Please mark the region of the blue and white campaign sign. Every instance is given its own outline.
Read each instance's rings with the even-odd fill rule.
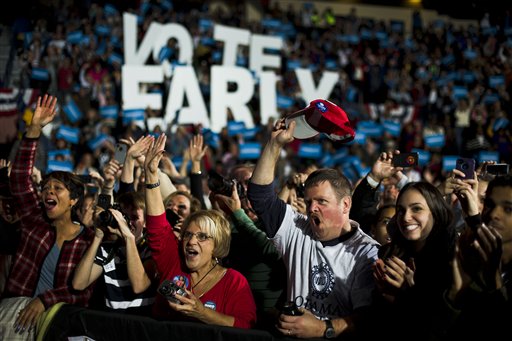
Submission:
[[[116,105],[110,105],[106,106],[101,106],[99,109],[99,113],[102,118],[111,119],[117,119],[119,111],[119,107]]]
[[[108,136],[104,134],[100,134],[95,138],[89,141],[88,144],[89,148],[94,151],[95,150],[100,147],[108,140]]]
[[[80,135],[80,129],[78,128],[67,126],[62,124],[57,132],[56,137],[58,139],[62,139],[73,144],[77,144],[79,143]]]
[[[46,173],[54,171],[59,171],[72,172],[73,170],[73,162],[69,161],[49,160],[47,166],[47,168]]]
[[[399,137],[401,132],[401,124],[398,122],[390,120],[384,120],[382,124],[384,131],[388,133],[392,136],[395,137]]]
[[[32,69],[31,78],[35,80],[38,80],[45,81],[49,80],[49,73],[48,69],[44,68],[37,67],[33,67]]]
[[[445,138],[444,134],[431,134],[433,135],[428,135],[424,136],[424,143],[427,147],[434,148],[441,148],[445,146]]]
[[[372,121],[360,121],[357,125],[357,134],[362,133],[367,137],[381,137],[383,132],[383,128],[382,125],[376,122]]]
[[[320,159],[322,156],[322,148],[320,144],[316,143],[303,143],[299,146],[298,155],[299,157],[303,158],[316,159]]]
[[[71,151],[70,149],[55,149],[57,150],[52,150],[48,151],[48,159],[51,160],[55,160],[60,157],[66,160],[69,159],[69,160],[72,158]]]
[[[72,99],[70,99],[67,104],[63,107],[63,109],[66,115],[71,123],[75,123],[81,119],[83,115],[81,111],[76,104]]]
[[[239,144],[239,159],[242,160],[252,160],[257,159],[260,157],[261,153],[261,149],[262,147],[260,143],[254,142],[249,142],[247,143],[243,143]]]
[[[497,163],[501,162],[500,161],[499,152],[495,151],[480,151],[478,154],[477,159],[479,163],[486,161],[493,161]]]
[[[227,130],[228,136],[233,136],[244,133],[245,128],[245,123],[242,121],[228,121],[227,126]]]
[[[442,170],[448,172],[452,171],[456,166],[456,160],[460,157],[458,156],[451,155],[449,156],[443,156],[442,161]]]

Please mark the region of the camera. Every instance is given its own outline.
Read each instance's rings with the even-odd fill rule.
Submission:
[[[119,211],[123,214],[124,219],[129,223],[129,219],[122,213],[120,205],[116,203],[108,207],[99,213],[96,218],[96,223],[97,227],[104,231],[108,231],[108,226],[113,227],[111,228],[118,229],[119,225],[109,208],[111,208],[115,209]]]
[[[305,187],[303,183],[299,184],[297,184],[295,188],[296,190],[297,197],[302,198],[304,198],[305,192]]]
[[[109,226],[113,228],[119,228],[119,225],[117,221],[110,210],[104,210],[106,211],[101,211],[98,215],[97,220],[97,224],[99,228],[103,229],[107,229],[108,225]]]
[[[290,316],[299,316],[303,315],[303,314],[295,303],[290,301],[284,304],[282,309],[281,312],[282,314]]]
[[[230,180],[226,179],[216,172],[212,170],[208,175],[208,186],[211,191],[217,194],[225,195],[226,196],[231,197],[233,190],[234,182]],[[237,189],[240,200],[245,197],[245,189],[241,183],[236,182]]]
[[[178,286],[177,284],[169,280],[164,280],[160,285],[158,288],[158,292],[168,300],[172,302],[177,304],[181,304],[181,302],[174,296],[178,295],[185,296],[186,292],[183,287]]]

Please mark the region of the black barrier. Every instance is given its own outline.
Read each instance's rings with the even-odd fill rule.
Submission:
[[[142,341],[147,340],[164,340],[168,341],[191,340],[208,341],[206,340],[225,341],[261,341],[284,340],[298,340],[280,336],[278,332],[274,334],[268,331],[253,329],[249,330],[237,328],[207,325],[195,322],[182,322],[160,321],[146,317],[98,311],[70,305],[63,305],[54,316],[42,340],[49,341],[66,340],[70,337],[84,336],[83,340],[107,341],[132,340]]]

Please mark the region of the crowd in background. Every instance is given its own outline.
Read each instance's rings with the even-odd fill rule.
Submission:
[[[73,274],[61,272],[59,278],[73,279],[73,289],[84,290],[79,298],[73,293],[61,294],[75,304],[92,297],[91,307],[155,316],[162,319],[185,318],[216,325],[273,328],[276,305],[305,290],[297,283],[289,264],[279,273],[284,261],[301,263],[281,243],[298,241],[280,225],[293,224],[309,233],[304,218],[319,226],[320,213],[310,212],[311,207],[325,204],[303,201],[325,182],[332,186],[334,199],[341,201],[343,229],[356,226],[359,250],[364,250],[364,261],[378,261],[366,269],[358,297],[342,298],[360,306],[327,313],[311,310],[316,317],[355,316],[353,320],[333,321],[337,335],[353,328],[371,296],[369,288],[378,287],[377,307],[405,319],[412,308],[431,325],[445,324],[453,310],[468,313],[451,332],[461,333],[475,317],[471,300],[461,299],[461,292],[465,292],[464,271],[451,268],[457,235],[466,236],[465,223],[484,241],[489,265],[477,293],[499,285],[488,278],[496,273],[499,245],[490,213],[476,203],[501,206],[500,187],[510,191],[511,183],[495,181],[484,172],[486,163],[512,163],[511,112],[512,21],[503,15],[498,23],[485,15],[477,25],[461,28],[440,20],[423,24],[420,14],[415,12],[412,29],[398,22],[358,17],[356,10],[338,16],[328,9],[320,14],[311,3],[298,10],[280,8],[277,2],[262,9],[262,20],[249,23],[242,5],[210,8],[209,3],[141,2],[135,9],[91,2],[89,8],[71,3],[45,9],[52,15],[15,20],[13,41],[22,64],[19,86],[17,126],[1,128],[11,137],[14,128],[16,139],[2,141],[2,198],[25,194],[21,173],[33,180],[34,197],[43,197],[46,216],[64,231],[82,236],[95,249],[76,246],[84,256],[67,259],[80,270]],[[254,134],[233,133],[229,128],[236,115],[227,111],[228,125],[219,133],[203,130],[201,123],[152,128],[143,122],[124,119],[121,107],[122,11],[137,13],[140,38],[152,22],[180,22],[194,37],[194,63],[204,101],[209,104],[210,66],[222,62],[222,47],[212,39],[212,23],[247,28],[253,33],[279,35],[285,40],[277,89],[280,117],[261,123],[258,94],[249,103],[257,129]],[[281,126],[281,118],[307,105],[302,99],[294,71],[298,66],[312,69],[316,82],[324,70],[339,72],[340,80],[328,99],[346,111],[356,131],[356,139],[348,145],[320,135],[307,140],[291,139],[289,128]],[[433,214],[432,232],[424,252],[407,243],[408,236],[397,217],[405,216],[411,202],[419,202]],[[178,279],[199,296],[169,303],[156,293],[157,285],[181,271],[187,275]],[[218,299],[214,282],[246,298],[240,306],[225,297],[218,309],[223,314],[212,314],[197,304],[202,296]],[[109,210],[113,203],[118,228],[95,229],[94,237],[73,225],[76,216],[87,230],[95,226],[93,218],[97,205]],[[285,335],[313,338],[315,329],[296,325],[297,319],[280,318],[278,330]],[[475,180],[460,180],[453,161],[461,156],[478,160]],[[391,167],[394,151],[420,153],[420,165],[397,171]],[[125,270],[112,276],[107,269],[119,247],[106,244],[104,238],[121,239]],[[45,177],[53,171],[68,171],[82,177],[87,186],[85,197],[80,200],[70,188],[76,185],[73,177]],[[273,182],[275,173],[275,192],[289,207],[268,206],[258,198]],[[7,228],[9,235],[1,253],[15,255],[14,245],[33,237]],[[171,39],[158,58],[147,63],[176,62],[180,47]],[[37,281],[37,295],[46,309],[59,299],[46,293],[51,285]],[[241,157],[239,145],[254,141],[265,147],[255,158]],[[14,207],[3,199],[3,223],[16,226]],[[439,308],[446,320],[431,319],[416,308],[425,306]],[[58,190],[58,180],[73,194],[65,202],[49,193]],[[15,323],[24,330],[34,324],[28,308]],[[149,91],[161,93],[165,104],[171,79],[160,85],[151,85]],[[248,49],[241,46],[237,52],[237,65],[248,66]],[[471,242],[458,247],[477,265]],[[128,277],[131,285],[114,289],[108,284]],[[235,179],[239,185],[224,192],[222,180]],[[126,158],[115,160],[119,142],[126,147]],[[352,281],[347,269],[332,268],[347,282]],[[491,292],[502,312],[510,312],[509,306]],[[162,112],[146,108],[145,118],[162,117]],[[138,302],[136,306],[123,305],[129,286],[134,290],[128,301]],[[312,323],[305,303],[301,308],[304,324]],[[212,170],[221,176],[220,185],[211,184]],[[242,260],[240,254],[256,246],[251,258]],[[69,203],[74,212],[60,214],[61,205]],[[509,288],[508,258],[502,282]],[[26,216],[37,207],[35,203],[18,212]],[[317,153],[305,153],[307,145],[321,146]],[[6,286],[9,293],[18,293],[18,282]],[[28,269],[18,255],[12,266]],[[481,183],[493,183],[488,199]],[[334,235],[323,236],[318,231],[317,240],[328,242]],[[42,271],[48,280],[50,276],[46,259]],[[33,100],[44,93],[52,95],[51,99]],[[325,168],[335,169],[341,173],[322,173]],[[419,325],[408,320],[411,333]],[[140,259],[134,263],[131,252],[138,252]],[[28,303],[34,310],[41,309],[40,303]],[[11,173],[11,189],[7,187],[8,168]],[[452,272],[462,278],[453,285]],[[272,281],[277,287],[257,287]],[[203,252],[210,239],[215,246]],[[354,187],[353,200],[345,200]],[[363,266],[355,255],[354,266]],[[78,135],[65,133],[77,128]],[[107,205],[100,205],[99,198],[107,200]],[[114,117],[107,112],[116,107]],[[479,307],[489,308],[482,300]]]
[[[252,32],[281,36],[284,40],[281,69],[276,71],[281,78],[277,85],[279,113],[283,115],[305,107],[294,72],[297,67],[310,68],[317,82],[324,69],[340,73],[340,80],[328,99],[344,108],[359,135],[351,146],[344,146],[320,137],[305,141],[295,141],[287,151],[289,157],[282,171],[287,175],[305,163],[342,167],[354,182],[361,177],[382,150],[399,149],[403,152],[419,150],[422,157],[419,172],[432,181],[440,181],[443,175],[443,156],[452,155],[474,157],[481,162],[480,151],[492,151],[492,160],[510,162],[510,128],[508,115],[510,111],[510,27],[506,15],[499,23],[483,19],[477,26],[455,27],[449,22],[439,21],[424,23],[417,13],[412,28],[403,27],[399,22],[385,22],[375,19],[358,17],[356,11],[335,16],[330,10],[320,14],[311,6],[305,6],[299,11],[279,8],[278,4],[266,8],[261,21],[248,22],[242,5],[210,9],[208,5],[143,2],[138,8],[124,9],[138,15],[140,38],[151,22],[176,22],[185,26],[192,34],[195,43],[194,64],[205,103],[209,104],[210,80],[210,66],[222,62],[222,46],[212,40],[212,22],[247,28]],[[52,15],[15,20],[14,38],[22,68],[19,82],[21,89],[35,89],[57,95],[63,108],[72,101],[80,116],[68,116],[62,109],[56,125],[48,132],[44,155],[71,160],[74,168],[83,163],[100,169],[106,161],[105,148],[112,150],[116,140],[153,132],[122,117],[121,103],[122,25],[122,9],[93,2],[88,8],[72,4],[44,9]],[[213,168],[218,163],[225,164],[224,171],[238,162],[237,144],[248,141],[265,142],[271,122],[261,122],[258,107],[259,100],[257,91],[249,104],[257,127],[254,134],[245,136],[231,132],[228,128],[206,139],[210,148],[206,167]],[[202,129],[200,122],[196,125],[157,127],[162,131],[172,132],[166,149],[178,164],[192,135]],[[299,161],[300,144],[322,143],[322,150]],[[179,49],[171,40],[161,58],[175,64]],[[161,84],[153,84],[148,91],[158,91],[166,104],[170,79]],[[59,124],[80,129],[78,137],[66,138],[66,133],[58,134]],[[247,47],[239,47],[236,64],[247,67]],[[144,117],[162,117],[162,112],[147,109]],[[38,165],[45,171],[49,159],[42,159]],[[105,114],[113,107],[117,109],[116,116]],[[227,111],[228,122],[234,120],[233,114]],[[81,165],[79,171],[86,172],[87,166]],[[148,65],[163,62],[148,60]],[[13,139],[4,142],[8,148]],[[26,102],[19,102],[24,111]]]

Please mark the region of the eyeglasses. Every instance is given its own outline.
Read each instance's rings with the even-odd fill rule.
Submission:
[[[203,242],[207,240],[208,239],[213,238],[213,237],[203,232],[191,233],[193,232],[185,231],[183,234],[183,240],[190,240],[193,236],[197,236],[196,237],[199,242]]]

